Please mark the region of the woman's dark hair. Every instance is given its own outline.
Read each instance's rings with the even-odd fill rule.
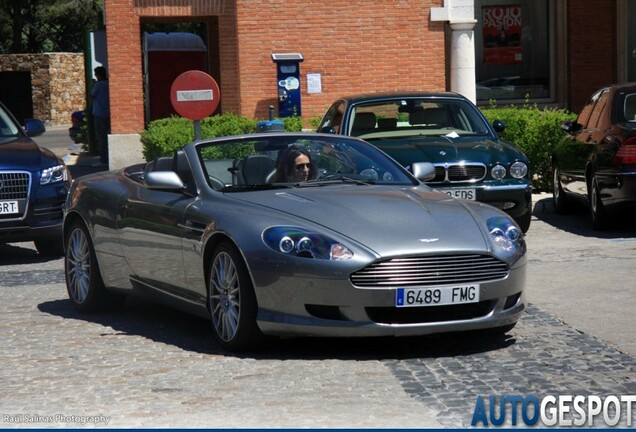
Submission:
[[[277,164],[276,173],[274,177],[274,182],[289,182],[293,177],[295,169],[296,171],[295,161],[298,156],[303,155],[307,156],[309,158],[310,164],[308,179],[312,179],[316,177],[317,170],[315,165],[308,150],[303,147],[296,145],[290,145],[287,149],[283,150],[279,155]]]

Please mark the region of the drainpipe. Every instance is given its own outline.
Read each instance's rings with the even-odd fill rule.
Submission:
[[[476,104],[475,46],[474,41],[474,27],[477,22],[474,18],[474,0],[444,0],[445,7],[431,8],[431,21],[448,21],[451,31],[450,72],[450,90],[463,95]]]

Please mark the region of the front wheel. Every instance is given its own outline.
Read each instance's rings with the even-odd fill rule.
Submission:
[[[82,223],[76,222],[72,226],[65,238],[65,275],[68,295],[74,307],[80,312],[94,312],[106,310],[121,305],[124,299],[123,295],[108,292],[104,285],[98,265],[92,241],[87,229]]]
[[[256,322],[257,304],[253,286],[246,266],[236,248],[228,243],[221,243],[214,252],[210,269],[208,296],[209,307],[214,335],[223,348],[232,351],[239,351],[255,347],[263,340],[263,336]]]
[[[591,187],[589,191],[589,204],[592,227],[595,230],[606,230],[608,227],[608,217],[606,209],[601,200],[600,189],[596,177],[593,177],[591,181]]]

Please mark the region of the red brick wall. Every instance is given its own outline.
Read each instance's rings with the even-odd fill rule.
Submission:
[[[237,11],[241,106],[242,114],[266,119],[268,105],[276,105],[276,68],[270,57],[272,52],[300,52],[305,60],[300,64],[303,117],[308,118],[322,114],[335,98],[346,94],[384,90],[445,90],[445,59],[443,23],[429,21],[430,7],[442,6],[442,1],[403,0],[381,1],[355,0],[331,0],[327,2],[276,0],[257,2],[250,0],[238,0]],[[322,80],[322,94],[307,94],[306,73],[320,73]]]
[[[444,0],[332,0],[325,2],[306,0],[271,0],[264,2],[249,0],[157,0],[142,2],[127,0],[106,0],[106,23],[110,76],[112,119],[112,132],[117,134],[142,132],[144,125],[143,92],[139,17],[196,16],[218,16],[218,53],[220,68],[221,105],[224,111],[262,119],[267,117],[269,105],[276,105],[276,68],[270,57],[273,52],[301,52],[305,59],[301,66],[301,90],[303,117],[307,119],[322,114],[333,99],[345,94],[385,90],[445,90],[444,23],[430,21],[430,8],[442,6]],[[322,77],[322,94],[307,94],[306,73],[320,73]]]
[[[595,90],[613,82],[617,79],[616,60],[616,48],[617,44],[616,25],[609,25],[616,22],[616,0],[596,0],[592,1],[567,1],[568,41],[568,67],[569,71],[568,90],[569,98],[568,105],[570,110],[578,112]]]

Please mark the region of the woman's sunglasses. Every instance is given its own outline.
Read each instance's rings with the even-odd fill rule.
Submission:
[[[310,163],[300,163],[302,164],[297,164],[296,163],[295,168],[297,171],[301,171],[305,168],[310,169]]]

